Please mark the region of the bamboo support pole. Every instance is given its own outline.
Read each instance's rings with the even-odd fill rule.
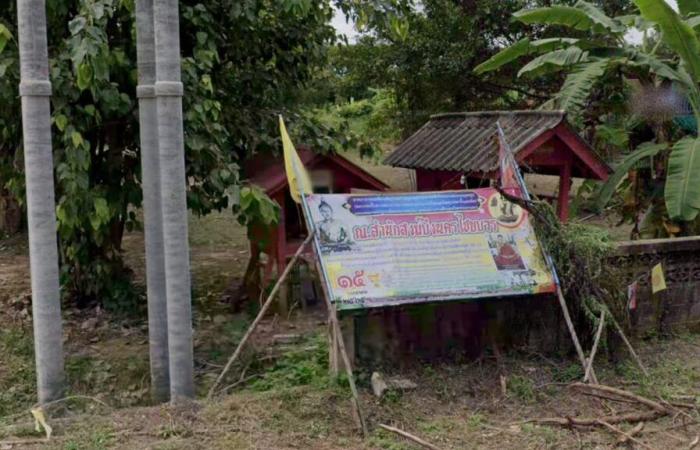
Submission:
[[[599,325],[596,333],[594,343],[590,355],[588,359],[583,381],[587,383],[590,377],[594,361],[596,355],[599,342],[601,338],[604,327],[605,321],[605,309],[601,313],[599,321]]]
[[[296,262],[308,244],[312,241],[314,235],[312,232],[299,247],[274,286],[260,310],[257,316],[239,343],[234,353],[230,358],[219,376],[208,392],[207,399],[212,399],[216,389],[219,385],[241,353],[243,348],[265,315],[272,303],[278,291],[290,272]]]
[[[568,310],[568,308],[560,284],[557,282],[557,296],[570,334],[584,371],[586,374],[587,366],[586,358],[582,348]],[[591,367],[590,374],[590,379],[596,384],[598,384],[594,369]]]

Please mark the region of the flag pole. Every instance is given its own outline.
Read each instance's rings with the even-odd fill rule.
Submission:
[[[325,301],[328,311],[332,336],[328,343],[331,347],[331,354],[336,352],[335,344],[339,351],[343,360],[353,400],[352,402],[362,431],[363,437],[367,438],[368,432],[367,427],[360,403],[359,394],[355,382],[350,359],[347,353],[335,306],[330,299],[330,281],[323,265],[320,261],[321,249],[315,224],[312,218],[309,206],[306,197],[306,193],[301,183],[301,169],[298,165],[298,158],[292,158],[292,165],[294,173],[294,178],[302,205],[304,219],[309,233],[313,235],[313,241],[316,252],[316,265],[322,279],[322,285]],[[283,124],[283,119],[280,114],[280,120]]]
[[[584,353],[572,320],[569,311],[562,289],[560,281],[553,260],[544,247],[541,248],[545,263],[552,274],[558,300],[564,318],[573,343],[583,368],[584,374],[588,374],[592,382],[597,384],[598,382],[594,369],[588,365],[588,361]],[[499,139],[506,155],[507,163],[511,165],[521,190],[526,201],[530,202],[532,200],[519,167],[508,144],[504,133],[499,121],[496,122]],[[501,183],[504,182],[501,177]],[[501,165],[504,161],[500,161]],[[503,172],[501,167],[501,175]]]

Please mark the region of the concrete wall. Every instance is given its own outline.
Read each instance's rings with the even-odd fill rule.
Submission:
[[[612,262],[616,267],[622,268],[625,286],[636,279],[639,280],[637,309],[631,312],[631,319],[636,333],[664,332],[680,328],[689,328],[693,330],[700,330],[700,237],[689,237],[687,238],[644,240],[623,242],[618,247],[617,255]],[[650,269],[661,261],[668,289],[655,295],[651,294],[650,277]]]

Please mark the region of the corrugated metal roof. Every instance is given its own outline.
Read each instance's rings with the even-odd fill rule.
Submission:
[[[489,172],[498,169],[498,147],[496,121],[500,121],[506,138],[515,154],[543,133],[554,128],[566,120],[564,111],[486,111],[442,114],[432,116],[428,122],[401,144],[385,159],[384,163],[397,167],[470,172]]]

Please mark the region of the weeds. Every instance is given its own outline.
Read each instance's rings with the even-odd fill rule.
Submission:
[[[0,353],[2,357],[2,366],[0,366],[0,418],[28,408],[35,400],[35,370],[33,360],[34,356],[31,337],[21,329],[13,328],[0,330]]]
[[[270,369],[264,372],[261,378],[251,384],[252,389],[258,391],[267,391],[273,389],[282,389],[305,385],[309,385],[320,389],[324,389],[338,383],[333,383],[328,373],[328,353],[324,337],[319,334],[301,343],[301,351],[290,351],[281,356]]]
[[[535,389],[532,380],[526,377],[516,375],[508,378],[507,387],[508,392],[521,401],[527,403],[531,403],[535,401]]]

